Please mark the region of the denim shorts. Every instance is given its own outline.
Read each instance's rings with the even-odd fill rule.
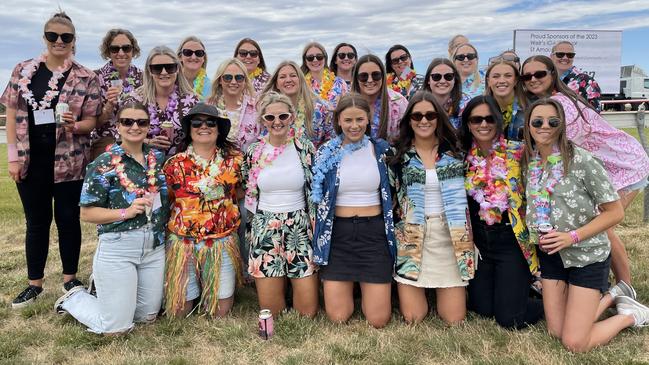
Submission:
[[[649,177],[644,177],[644,178],[637,182],[633,184],[624,187],[619,190],[624,193],[629,193],[635,191],[642,190],[649,185]]]
[[[539,257],[541,269],[541,275],[543,279],[558,280],[563,281],[576,286],[598,290],[603,293],[607,291],[609,286],[608,281],[611,258],[610,254],[607,259],[603,261],[590,264],[584,267],[574,267],[564,268],[563,261],[558,253],[549,255],[541,250],[537,251]]]
[[[235,268],[229,255],[226,250],[222,250],[222,259],[220,267],[218,299],[224,299],[229,298],[234,294],[236,281],[236,275]],[[195,264],[195,257],[191,257],[187,263],[188,277],[188,281],[186,293],[186,300],[188,301],[193,300],[199,297],[202,291],[201,285],[197,279]],[[195,249],[199,251],[204,242],[202,241],[195,245]]]

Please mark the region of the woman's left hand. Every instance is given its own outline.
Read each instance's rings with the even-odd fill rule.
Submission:
[[[549,255],[554,254],[558,252],[564,248],[569,247],[573,244],[572,239],[569,233],[563,232],[559,232],[555,231],[543,235],[539,240],[542,247]]]

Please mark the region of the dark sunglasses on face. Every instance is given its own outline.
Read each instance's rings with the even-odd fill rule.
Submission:
[[[174,63],[170,63],[166,64],[151,64],[149,65],[149,69],[152,74],[158,75],[162,73],[163,69],[169,74],[171,74],[176,73],[178,69],[178,65]]]
[[[530,121],[530,125],[535,128],[541,128],[544,124],[544,119],[540,118],[537,118]],[[548,121],[548,125],[552,128],[556,128],[561,124],[561,120],[558,118],[550,118],[546,121]]]
[[[63,43],[71,43],[74,39],[75,35],[72,33],[65,33],[59,34],[55,32],[54,32],[49,31],[44,33],[44,35],[47,41],[53,43],[57,41],[59,37],[60,37]]]
[[[572,52],[554,52],[555,56],[560,59],[566,57],[570,59],[572,59],[575,57],[576,53]]]
[[[409,58],[410,57],[407,53],[405,54],[404,54],[399,57],[393,58],[390,60],[391,64],[395,65],[401,62],[406,62]]]
[[[542,71],[537,71],[533,73],[528,73],[521,75],[521,80],[524,81],[531,81],[533,77],[537,79],[541,79],[547,76],[549,71],[545,70],[540,70]]]
[[[480,124],[484,121],[489,124],[493,124],[495,123],[495,119],[490,115],[486,116],[471,116],[467,119],[470,124],[476,124],[476,125]]]
[[[129,44],[125,44],[127,45],[111,45],[107,48],[111,54],[118,54],[121,49],[125,55],[129,53],[133,50],[133,46]]]
[[[337,53],[337,57],[341,60],[343,60],[347,58],[351,60],[352,60],[356,58],[356,54],[352,52],[346,52],[348,53],[341,52],[339,53]]]
[[[249,50],[251,51],[245,50],[239,50],[238,53],[239,57],[244,58],[245,58],[249,56],[252,58],[256,58],[259,54],[259,52],[255,50]]]
[[[475,53],[468,53],[466,54],[459,54],[454,57],[454,59],[459,61],[463,61],[466,59],[470,60],[469,61],[473,60],[477,58],[477,54]]]
[[[424,118],[429,121],[432,121],[437,119],[438,117],[438,113],[433,111],[429,111],[424,113],[419,112],[415,112],[411,114],[410,119],[418,122],[420,121]]]
[[[225,74],[223,75],[222,76],[222,80],[229,83],[230,82],[234,79],[237,83],[243,82],[245,78],[245,75],[241,74],[231,75],[233,74]]]
[[[217,121],[213,119],[208,119],[204,120],[198,119],[194,119],[190,121],[192,129],[193,128],[201,128],[201,126],[205,125],[209,128],[213,128],[217,126]]]
[[[370,77],[374,81],[380,81],[382,78],[382,73],[379,71],[374,71],[370,73],[364,72],[358,74],[358,81],[364,83],[369,81]]]
[[[198,50],[182,49],[182,55],[186,57],[190,57],[195,54],[197,56],[195,57],[201,58],[205,56],[205,51],[203,50]]]
[[[309,62],[313,62],[315,58],[316,59],[319,61],[322,61],[324,58],[324,56],[321,52],[320,54],[312,55],[308,55],[304,58]]]
[[[149,119],[139,119],[125,118],[121,118],[117,120],[120,124],[126,127],[130,127],[136,124],[140,127],[148,127],[150,123]]]
[[[265,121],[270,122],[274,122],[277,117],[279,120],[280,121],[285,121],[289,118],[291,114],[289,113],[281,113],[277,115],[271,114],[264,114],[262,117]]]
[[[443,74],[437,73],[432,73],[430,76],[431,80],[436,82],[441,80],[443,78],[447,81],[452,81],[455,77],[454,73],[447,73]]]

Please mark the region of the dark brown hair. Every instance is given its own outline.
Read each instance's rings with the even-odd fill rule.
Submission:
[[[366,63],[375,63],[379,68],[382,75],[382,84],[380,94],[381,102],[381,106],[380,110],[374,110],[374,113],[380,112],[380,117],[378,137],[387,141],[388,137],[389,109],[389,102],[388,87],[386,84],[386,74],[385,69],[379,57],[369,54],[370,55],[365,55],[359,58],[353,69],[352,76],[352,91],[361,94],[360,84],[358,80],[359,68]],[[372,117],[370,114],[370,126],[372,122]]]
[[[260,45],[254,40],[250,38],[242,38],[236,46],[234,50],[234,54],[233,57],[236,58],[238,57],[238,52],[240,47],[244,44],[248,43],[254,46],[259,53],[259,67],[264,71],[266,71],[267,66],[266,66],[262,51]]]
[[[385,63],[386,73],[393,73],[395,72],[393,68],[392,69],[391,58],[391,54],[395,51],[399,50],[403,50],[409,57],[410,59],[410,63],[409,68],[414,69],[412,58],[411,54],[410,53],[406,47],[400,44],[396,44],[391,47],[387,52],[385,56]]]
[[[450,67],[454,75],[454,85],[451,91],[450,95],[452,111],[452,116],[457,116],[459,113],[460,107],[459,107],[462,96],[462,82],[461,77],[456,67],[453,62],[448,59],[444,58],[435,58],[430,63],[425,74],[424,81],[424,90],[428,91],[432,93],[432,90],[430,86],[430,77],[434,68],[437,66],[442,64]]]
[[[333,115],[333,126],[335,131],[337,135],[341,135],[343,133],[339,123],[339,119],[342,112],[349,108],[354,107],[358,108],[366,112],[368,120],[368,124],[364,133],[369,136],[371,135],[371,123],[370,108],[369,104],[364,97],[359,94],[354,92],[351,92],[343,96],[342,96],[338,103]]]
[[[134,59],[135,58],[139,57],[141,53],[141,50],[137,41],[133,34],[128,30],[119,28],[115,28],[109,30],[103,38],[99,48],[101,57],[106,60],[110,59],[110,55],[109,48],[111,44],[115,37],[119,35],[125,35],[130,41],[133,48],[132,54]]]
[[[336,64],[337,54],[340,48],[344,47],[345,46],[352,48],[354,54],[357,60],[358,58],[358,53],[355,47],[351,44],[343,42],[344,43],[339,43],[334,49],[332,53],[332,57],[330,62],[329,69],[333,71],[336,75],[338,71],[338,65]]]

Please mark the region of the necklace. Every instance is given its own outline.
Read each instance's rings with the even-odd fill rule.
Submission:
[[[323,70],[321,82],[320,85],[316,80],[312,78],[312,74],[309,72],[305,77],[307,82],[312,88],[315,93],[319,95],[322,99],[327,100],[332,100],[332,98],[329,94],[333,86],[335,78],[335,74],[325,67]]]
[[[203,91],[205,80],[207,75],[205,70],[204,68],[200,68],[196,77],[193,82],[193,90],[195,94],[201,96],[203,95]]]
[[[147,182],[149,185],[148,189],[138,187],[133,181],[128,178],[125,171],[125,166],[122,160],[122,155],[119,153],[113,153],[111,160],[111,164],[115,169],[117,175],[121,186],[125,188],[127,192],[135,194],[140,197],[144,196],[148,192],[154,193],[157,191],[156,182],[156,165],[157,163],[154,150],[152,148],[147,155],[148,169],[146,172]]]
[[[400,76],[397,77],[393,72],[387,74],[387,84],[395,91],[402,94],[403,96],[407,96],[411,86],[412,81],[417,75],[415,70],[411,68],[411,71],[403,78]]]
[[[218,177],[221,173],[221,166],[224,160],[218,147],[210,159],[205,159],[195,152],[193,144],[190,144],[187,149],[187,154],[192,160],[196,167],[196,176],[198,177],[198,181],[194,182],[190,182],[203,196],[206,201],[210,201],[223,198],[225,195],[224,185],[219,183]]]
[[[59,95],[58,84],[59,80],[63,77],[65,72],[72,66],[72,57],[65,58],[63,65],[52,72],[52,76],[48,82],[49,89],[39,103],[36,102],[33,96],[33,92],[29,89],[33,75],[38,69],[41,63],[46,63],[48,55],[47,52],[32,60],[20,71],[21,77],[18,82],[19,88],[23,98],[29,106],[31,106],[33,111],[47,109],[51,107],[52,101]]]
[[[251,80],[256,78],[262,74],[263,70],[261,67],[256,67],[253,71],[248,74],[248,75]]]
[[[563,176],[563,171],[562,158],[558,147],[555,145],[550,156],[547,157],[547,164],[548,169],[544,169],[541,160],[540,155],[537,150],[528,165],[528,190],[532,203],[534,209],[532,215],[536,224],[539,225],[543,223],[550,223],[550,217],[551,209],[550,202],[552,194],[556,185]]]

